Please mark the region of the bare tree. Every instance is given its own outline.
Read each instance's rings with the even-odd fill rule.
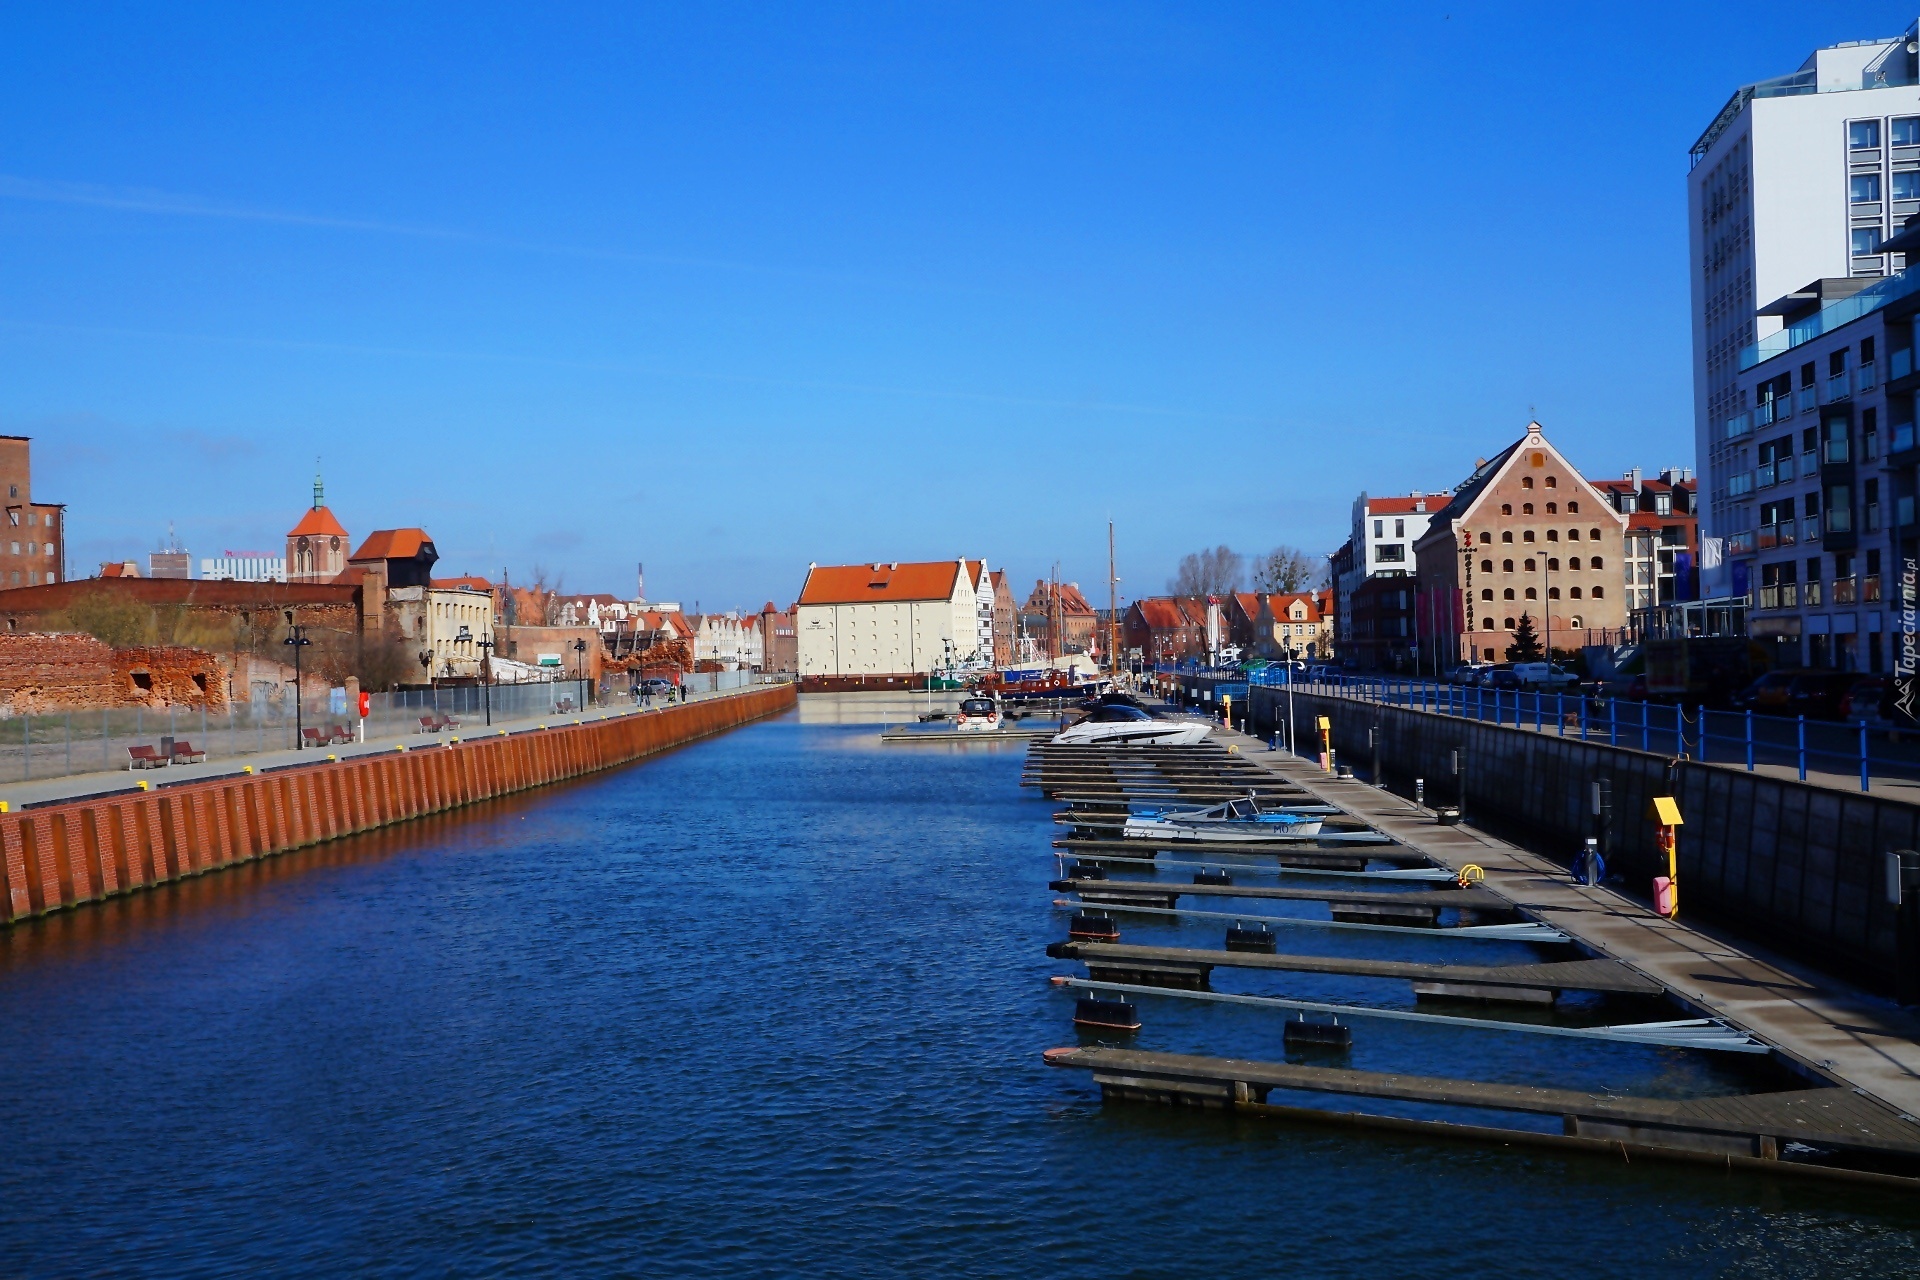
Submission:
[[[1284,544],[1255,559],[1253,570],[1254,590],[1261,592],[1292,593],[1302,591],[1317,583],[1322,564],[1298,548]]]
[[[536,564],[532,570],[532,582],[526,590],[531,592],[539,613],[539,625],[549,626],[558,625],[564,591],[564,574],[553,575],[550,584],[548,571],[542,566]]]
[[[1172,595],[1193,597],[1228,594],[1239,590],[1244,578],[1244,557],[1223,544],[1211,550],[1188,554],[1181,560],[1176,577],[1168,582],[1168,590]]]

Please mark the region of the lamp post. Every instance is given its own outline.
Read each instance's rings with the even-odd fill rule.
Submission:
[[[587,691],[584,676],[584,656],[587,646],[583,637],[575,640],[572,646],[576,653],[576,660],[577,676],[580,684],[581,694],[580,709],[584,710],[587,702]]]
[[[485,708],[485,723],[490,726],[491,649],[495,646],[495,642],[490,637],[480,639],[477,643],[483,652],[481,667],[483,690],[483,700]]]
[[[293,612],[287,609],[285,616],[290,633],[283,643],[292,647],[296,672],[295,692],[296,726],[295,749],[301,749],[304,743],[303,722],[301,660],[301,650],[312,642],[304,635],[305,627],[295,624]]]
[[[421,650],[417,656],[419,662],[423,669],[423,673],[429,681],[430,693],[430,703],[437,714],[437,687],[434,682],[433,670],[432,670],[434,655],[430,647]]]

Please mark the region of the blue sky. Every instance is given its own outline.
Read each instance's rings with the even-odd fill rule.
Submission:
[[[1105,577],[1105,521],[1115,519],[1126,594],[1160,591],[1182,553],[1212,544],[1333,550],[1355,493],[1448,488],[1537,417],[1590,474],[1692,463],[1683,180],[1687,148],[1737,84],[1791,70],[1816,44],[1897,34],[1912,18],[1894,5],[1149,6],[1103,3],[1036,6],[326,6],[11,6],[0,28],[0,432],[35,436],[36,498],[70,503],[71,570],[151,549],[172,520],[194,556],[282,545],[322,454],[330,503],[352,532],[419,523],[433,533],[448,572],[562,573],[569,589],[627,591],[642,560],[651,596],[722,608],[792,598],[808,563],[984,555],[1026,587],[1054,563],[1090,588]]]

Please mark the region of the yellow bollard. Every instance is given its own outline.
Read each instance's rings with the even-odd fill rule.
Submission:
[[[1653,883],[1656,913],[1670,919],[1678,919],[1677,856],[1677,827],[1684,822],[1674,798],[1662,796],[1653,798],[1654,816],[1658,825],[1657,845],[1667,858],[1667,876],[1656,877]]]

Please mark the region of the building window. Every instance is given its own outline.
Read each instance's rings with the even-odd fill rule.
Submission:
[[[1501,538],[1501,542],[1509,544],[1514,541],[1513,534],[1511,530],[1502,531]]]
[[[1513,630],[1516,626],[1515,618],[1509,617],[1504,620],[1504,627],[1508,630]]]
[[[1522,477],[1521,486],[1523,490],[1532,490],[1534,487],[1533,479],[1530,477]]]
[[[1525,590],[1525,598],[1528,600],[1537,600],[1537,589],[1533,587],[1527,587]]]
[[[1546,534],[1547,541],[1556,543],[1559,539],[1558,531],[1554,529],[1547,529]]]
[[[1851,251],[1854,256],[1870,256],[1878,253],[1882,235],[1880,227],[1854,227],[1851,232]]]
[[[1557,504],[1553,502],[1548,502],[1545,507],[1546,514],[1558,514]],[[1551,530],[1549,535],[1552,536]]]
[[[1537,563],[1535,559],[1529,558],[1525,560],[1525,572],[1532,573],[1537,571]]]
[[[1522,541],[1529,543],[1535,542],[1535,534],[1533,530],[1529,529],[1522,532]]]
[[[1878,148],[1880,144],[1880,124],[1877,120],[1861,120],[1850,122],[1848,128],[1849,148],[1857,150]]]
[[[1579,505],[1577,501],[1570,501],[1567,505],[1567,514],[1578,514],[1579,510]]]
[[[1522,513],[1525,515],[1534,515],[1534,505],[1531,503],[1525,503],[1522,507]]]
[[[1503,598],[1507,600],[1511,600],[1515,599],[1515,590],[1510,587],[1504,590],[1503,594]]]
[[[1558,559],[1550,558],[1547,561],[1547,572],[1556,572],[1560,570],[1560,563]]]
[[[1601,536],[1599,528],[1595,528],[1590,531],[1589,536],[1590,540],[1598,541]]]
[[[1881,197],[1880,174],[1855,174],[1849,180],[1849,203],[1878,203]]]
[[[1493,590],[1489,588],[1482,589],[1481,598],[1484,601],[1492,601],[1494,598]]]
[[[1596,556],[1589,559],[1589,568],[1596,571],[1603,569],[1603,562],[1601,558]]]
[[[1575,586],[1570,588],[1568,593],[1570,598],[1575,599],[1581,598],[1581,587]]]
[[[1544,479],[1544,487],[1548,489],[1557,489],[1557,478],[1550,475]]]
[[[1581,561],[1579,557],[1570,557],[1567,562],[1569,570],[1578,571],[1581,567]]]
[[[1482,559],[1480,568],[1483,573],[1493,573],[1493,562],[1489,559]]]
[[[1492,542],[1491,534],[1487,532],[1482,532],[1479,536],[1479,541],[1483,544],[1488,544]]]
[[[1897,201],[1904,200],[1920,200],[1920,169],[1895,172],[1892,176],[1892,198]]]
[[[1376,519],[1373,523],[1374,524],[1373,533],[1375,538],[1379,538],[1384,536],[1384,521]]]
[[[1514,562],[1510,559],[1502,561],[1502,568],[1503,572],[1510,573],[1514,571]]]
[[[1556,600],[1561,598],[1561,590],[1557,587],[1550,587],[1548,590],[1548,600]]]
[[[1491,630],[1495,629],[1495,624],[1493,618],[1489,617],[1483,620],[1482,626],[1484,630]],[[1488,650],[1488,656],[1491,656],[1492,651]]]
[[[1504,516],[1511,516],[1513,513],[1512,504],[1502,504],[1501,513]]]
[[[1406,549],[1404,544],[1396,543],[1386,543],[1379,546],[1376,550],[1376,559],[1381,562],[1404,562]]]
[[[1595,585],[1591,590],[1591,596],[1596,599],[1604,598],[1604,589],[1600,586]]]

